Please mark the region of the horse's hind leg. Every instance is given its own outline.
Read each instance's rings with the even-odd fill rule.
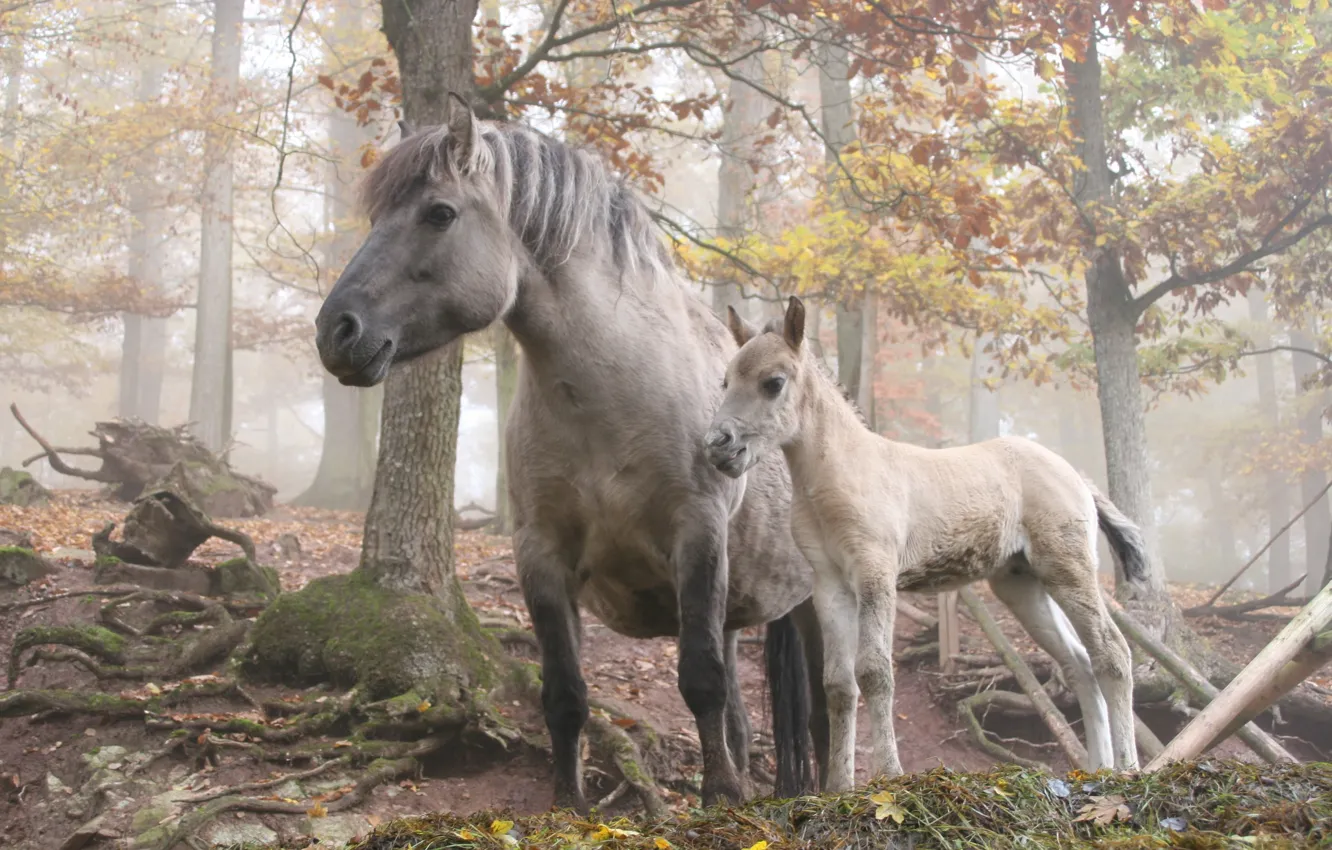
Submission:
[[[542,700],[545,718],[551,740],[555,774],[555,806],[571,807],[585,814],[588,810],[583,788],[580,752],[580,735],[589,715],[586,684],[580,669],[580,617],[569,584],[570,572],[551,547],[525,528],[515,534],[515,555],[522,592],[540,648],[542,667]]]
[[[726,731],[727,743],[735,766],[741,777],[748,774],[752,729],[740,686],[738,668],[738,645],[740,633],[737,629],[726,633],[725,642],[726,689]]]
[[[1090,769],[1095,770],[1112,764],[1112,741],[1106,703],[1102,694],[1087,651],[1063,612],[1053,601],[1039,580],[1029,572],[1008,570],[990,579],[989,583],[996,597],[1009,608],[1035,642],[1056,661],[1075,693],[1083,716]]]

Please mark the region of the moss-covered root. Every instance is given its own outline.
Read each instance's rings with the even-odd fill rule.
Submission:
[[[593,711],[585,728],[590,743],[597,752],[609,758],[620,771],[625,780],[641,799],[648,817],[663,818],[669,815],[670,811],[646,765],[638,746],[630,736],[601,712]]]
[[[128,697],[91,691],[53,690],[10,690],[0,695],[0,717],[30,716],[42,712],[74,713],[110,717],[143,717],[195,699],[232,695],[236,689],[236,682],[224,679],[204,682],[187,682],[172,690],[149,698]]]
[[[154,850],[171,850],[186,846],[189,839],[202,828],[224,813],[235,811],[288,814],[306,814],[311,804],[306,802],[290,803],[282,800],[254,797],[236,793],[228,793],[210,801],[188,813],[155,845]],[[365,800],[376,787],[392,780],[418,772],[420,768],[419,758],[442,748],[444,741],[437,738],[429,738],[413,744],[409,750],[394,758],[380,758],[370,763],[350,791],[335,799],[322,804],[326,813],[334,813],[352,808]]]
[[[119,665],[124,662],[126,647],[125,639],[112,631],[98,626],[36,626],[23,629],[15,637],[10,655],[7,672],[8,689],[16,686],[19,675],[21,654],[31,648],[46,645],[59,645],[71,647],[110,664]]]
[[[358,570],[350,574],[318,578],[300,591],[281,594],[257,620],[240,667],[246,676],[257,681],[276,681],[299,687],[325,681],[341,687],[359,687],[367,700],[383,700],[413,691],[437,706],[467,704],[466,693],[490,690],[496,680],[495,659],[504,657],[502,648],[481,629],[470,609],[462,605],[451,611],[436,597],[398,592],[380,587]]]

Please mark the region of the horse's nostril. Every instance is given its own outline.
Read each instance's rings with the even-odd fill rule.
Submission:
[[[734,439],[733,435],[729,429],[719,429],[713,434],[709,443],[711,447],[718,448],[723,448],[729,445]]]
[[[340,348],[354,344],[362,333],[362,326],[360,321],[353,313],[345,312],[339,316],[333,332],[333,343]]]

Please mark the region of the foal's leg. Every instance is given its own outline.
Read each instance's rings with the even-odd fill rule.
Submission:
[[[1075,693],[1083,716],[1089,762],[1088,768],[1094,771],[1112,765],[1111,735],[1106,703],[1099,686],[1088,653],[1062,610],[1056,606],[1040,581],[1029,572],[1006,571],[990,579],[989,583],[996,597],[1007,606],[1037,644],[1055,660]]]
[[[725,640],[725,659],[727,686],[726,697],[726,729],[727,743],[736,769],[740,776],[748,776],[752,728],[740,687],[738,668],[738,644],[740,633],[737,629],[726,633]]]
[[[1063,562],[1062,569],[1056,565],[1045,581],[1047,590],[1068,617],[1090,656],[1091,665],[1107,704],[1112,742],[1113,763],[1117,770],[1136,769],[1138,764],[1133,707],[1132,660],[1127,642],[1108,614],[1096,580],[1094,550],[1089,550],[1080,557]]]
[[[813,745],[818,781],[817,790],[825,790],[828,778],[830,738],[829,711],[826,689],[824,685],[824,641],[812,597],[796,607],[792,612],[801,635],[807,665],[811,701],[810,733]]]
[[[545,718],[551,740],[555,774],[555,806],[574,808],[583,813],[589,811],[583,789],[579,742],[582,729],[589,715],[586,685],[580,670],[580,617],[569,584],[571,574],[553,547],[526,528],[515,533],[515,556],[521,588],[540,648],[542,667],[542,700]]]
[[[702,751],[703,767],[702,802],[706,805],[722,802],[741,803],[745,798],[745,784],[728,749],[726,736],[728,680],[725,658],[723,628],[727,599],[726,513],[719,509],[717,519],[710,521],[705,517],[684,524],[679,533],[674,560],[677,572],[680,615],[678,678],[680,692],[696,721]]]
[[[854,784],[856,714],[859,691],[856,679],[856,662],[858,651],[858,600],[854,589],[842,577],[835,566],[826,563],[816,566],[813,597],[823,639],[824,653],[823,676],[830,730],[829,739],[828,769],[823,782],[824,791],[837,792],[850,790]]]
[[[877,555],[862,562],[860,580],[859,623],[859,646],[856,664],[856,677],[870,711],[873,743],[873,760],[871,764],[871,777],[900,776],[903,772],[896,743],[893,717],[894,677],[892,650],[896,608],[896,574],[895,563],[890,555]]]

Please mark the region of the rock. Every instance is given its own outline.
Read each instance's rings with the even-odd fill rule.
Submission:
[[[341,848],[361,836],[371,832],[371,826],[364,816],[356,814],[339,814],[309,819],[307,829],[309,835],[318,840],[321,847]]]
[[[25,507],[45,504],[50,500],[51,493],[28,473],[5,466],[0,469],[0,503]]]
[[[82,759],[92,772],[107,769],[110,764],[118,762],[124,762],[129,752],[125,747],[117,745],[107,745],[95,749],[82,755]]]
[[[157,826],[175,814],[175,806],[164,802],[151,802],[134,813],[131,820],[131,829],[136,835],[147,831]]]
[[[305,799],[306,793],[302,786],[294,780],[289,780],[272,789],[271,793],[278,797],[300,801]]]
[[[277,843],[279,837],[276,832],[260,823],[239,821],[226,821],[215,824],[203,834],[209,846],[229,848],[252,848],[265,847]]]
[[[55,560],[76,562],[84,566],[91,566],[96,562],[97,556],[95,552],[88,549],[84,549],[64,547],[58,547],[50,553],[50,557]]]
[[[56,776],[52,773],[48,773],[45,780],[48,793],[53,795],[57,794],[66,795],[72,793],[71,789]]]
[[[59,572],[59,568],[49,563],[30,549],[17,546],[0,546],[0,582],[18,586],[26,585],[30,582]]]
[[[96,559],[93,580],[94,584],[131,584],[152,589],[185,592],[200,595],[210,595],[213,587],[213,571],[196,567],[184,566],[173,569],[143,566],[127,563],[114,558],[101,557]]]
[[[35,541],[31,532],[24,530],[19,530],[8,528],[0,528],[0,546],[13,546],[28,549],[36,549]]]
[[[294,533],[284,532],[278,536],[272,545],[275,552],[282,560],[291,561],[301,558],[302,550],[299,539]]]
[[[95,839],[114,839],[120,837],[117,833],[103,826],[104,816],[99,816],[86,822],[73,832],[60,846],[60,850],[79,850]]]

